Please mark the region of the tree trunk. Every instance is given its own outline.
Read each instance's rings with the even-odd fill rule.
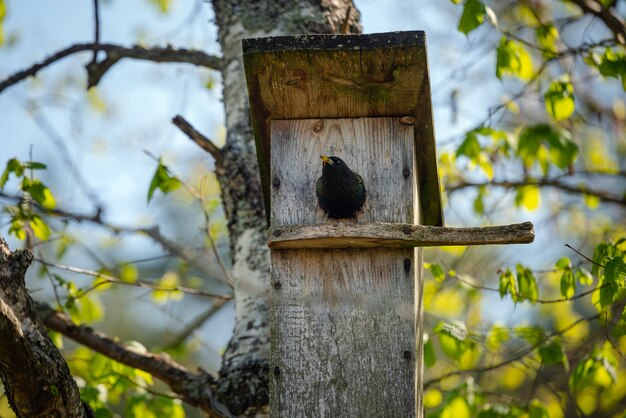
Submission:
[[[212,0],[224,59],[222,73],[224,90],[223,94],[226,117],[227,141],[222,151],[223,159],[216,171],[222,190],[222,197],[229,228],[235,292],[236,320],[234,333],[223,356],[217,390],[220,400],[235,414],[253,414],[264,410],[268,406],[269,330],[267,295],[269,289],[270,263],[263,199],[253,135],[250,124],[249,107],[242,59],[241,40],[245,38],[312,33],[339,33],[345,28],[352,33],[360,32],[359,14],[351,0]]]
[[[86,412],[80,400],[78,388],[63,357],[49,337],[45,328],[37,317],[35,306],[25,286],[24,276],[33,259],[32,253],[28,250],[18,250],[12,253],[4,240],[0,238],[0,379],[4,385],[7,398],[12,409],[18,417],[32,418],[39,417],[45,418],[54,417],[84,417]]]

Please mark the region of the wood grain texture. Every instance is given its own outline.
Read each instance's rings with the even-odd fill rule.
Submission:
[[[421,223],[442,226],[443,219],[437,167],[425,38],[423,31],[412,31],[361,35],[310,35],[253,39],[243,40],[245,70],[250,100],[252,122],[256,138],[260,170],[264,189],[267,213],[269,217],[271,178],[271,122],[280,119],[347,118],[404,116],[412,118],[416,124],[413,140],[419,157],[416,161],[417,168],[423,175],[419,177],[422,198]]]
[[[416,406],[416,369],[421,367],[421,356],[416,354],[416,332],[413,284],[415,274],[412,249],[353,250],[302,250],[272,251],[273,275],[270,294],[272,343],[270,366],[270,400],[272,415],[285,417],[414,417]]]
[[[401,124],[399,118],[358,118],[354,119],[323,119],[278,120],[272,122],[272,183],[276,178],[281,184],[272,187],[271,225],[276,226],[291,224],[317,223],[392,222],[412,223],[419,218],[414,212],[413,197],[416,192],[415,179],[413,175],[413,126]],[[322,171],[321,155],[333,155],[342,158],[350,168],[363,178],[367,192],[365,204],[355,219],[342,220],[330,219],[319,206],[315,192],[315,184]],[[406,178],[403,173],[406,168],[410,171]]]
[[[416,389],[416,382],[421,382],[421,349],[421,328],[417,329],[415,297],[420,297],[419,276],[421,265],[414,262],[420,250],[409,248],[377,249],[272,250],[272,281],[270,293],[271,336],[270,383],[270,407],[272,416],[289,417],[414,417],[421,397]],[[416,181],[413,167],[414,157],[413,127],[395,118],[380,118],[278,120],[272,122],[272,181],[272,226],[280,229],[296,223],[317,224],[321,227],[358,228],[361,222],[383,222],[414,223],[419,216],[416,200]],[[365,204],[355,219],[329,219],[319,206],[315,193],[315,182],[321,174],[320,154],[337,155],[363,177],[368,194]]]
[[[357,248],[375,248],[447,246],[509,244],[531,243],[534,239],[534,228],[531,222],[517,224],[482,227],[437,227],[407,224],[374,223],[344,224],[296,225],[270,227],[269,232],[269,246],[273,249]]]

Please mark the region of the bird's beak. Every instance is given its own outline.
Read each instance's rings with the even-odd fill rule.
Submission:
[[[323,155],[320,157],[323,163],[323,165],[327,164],[332,165],[335,163],[327,156]]]

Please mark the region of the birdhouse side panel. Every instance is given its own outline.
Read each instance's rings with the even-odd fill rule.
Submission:
[[[411,223],[419,216],[415,198],[417,191],[415,187],[414,150],[413,126],[403,124],[399,118],[376,118],[330,119],[276,120],[271,122],[271,225],[306,224],[348,222],[388,222]],[[316,182],[322,174],[322,155],[340,157],[350,169],[362,177],[367,193],[365,202],[353,220],[337,220],[332,218],[320,207],[316,195]]]

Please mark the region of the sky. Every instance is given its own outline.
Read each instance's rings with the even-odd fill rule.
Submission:
[[[30,79],[0,93],[0,165],[12,157],[42,161],[49,165],[45,181],[51,185],[59,206],[73,212],[91,214],[96,203],[102,202],[106,209],[106,220],[112,224],[132,226],[159,224],[163,233],[189,245],[203,245],[199,228],[202,220],[184,218],[193,211],[193,201],[183,199],[174,210],[160,195],[147,205],[146,194],[156,163],[145,151],[162,158],[179,176],[190,176],[197,170],[210,171],[212,160],[169,122],[174,115],[181,114],[198,129],[219,144],[224,138],[220,80],[218,73],[184,64],[156,64],[125,60],[108,72],[95,93],[84,92],[85,75],[81,68],[91,57],[86,53],[70,57],[40,72],[36,79]],[[501,85],[493,76],[486,80],[478,79],[481,66],[494,66],[494,57],[482,61],[471,46],[484,42],[488,50],[498,39],[477,33],[468,39],[454,29],[461,10],[450,2],[357,0],[365,33],[405,30],[426,30],[438,151],[449,151],[463,133],[485,117],[488,105],[502,96]],[[6,0],[8,13],[4,23],[5,38],[15,40],[14,44],[0,48],[0,79],[26,67],[73,43],[93,41],[92,2],[83,0],[59,0],[52,2],[29,0]],[[163,15],[149,0],[101,1],[101,42],[129,46],[138,42],[148,45],[196,48],[219,55],[211,8],[208,2],[173,0],[171,12]],[[191,298],[184,304],[153,307],[148,295],[121,291],[105,300],[109,322],[103,327],[116,330],[125,338],[132,339],[134,322],[125,318],[149,316],[153,312],[157,323],[148,321],[140,325],[160,329],[163,320],[170,329],[179,328],[184,319],[192,317],[202,310],[204,301]],[[162,253],[159,247],[142,238],[125,238],[119,243],[97,228],[80,227],[90,250],[104,249],[109,259],[123,254],[128,261]],[[200,360],[209,371],[219,367],[219,357],[232,329],[232,307],[227,307],[209,321],[198,335],[198,341],[206,350]],[[453,123],[448,103],[456,78],[455,68],[477,61],[468,79],[481,87],[461,89],[459,98],[460,118]],[[475,226],[476,219],[468,215],[462,209],[445,213],[449,224]],[[77,252],[70,255],[64,263],[89,268],[98,268],[94,261]],[[507,252],[512,263],[540,250],[537,244]],[[32,278],[31,288],[47,289],[42,279]],[[7,236],[6,214],[0,217],[0,234]],[[506,309],[506,303],[493,298],[494,310]],[[516,213],[517,223],[537,215]],[[9,191],[15,191],[16,182],[8,184]],[[9,240],[13,247],[20,245],[14,240]],[[523,316],[523,308],[514,313]]]

